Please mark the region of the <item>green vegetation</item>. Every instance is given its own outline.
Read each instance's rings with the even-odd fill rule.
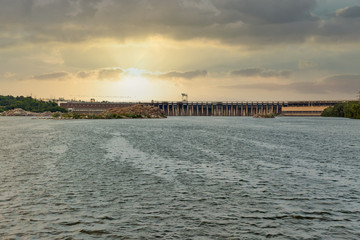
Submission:
[[[322,113],[321,116],[326,117],[342,117],[354,119],[360,119],[360,101],[351,101],[349,102],[339,103],[331,107],[326,108]]]
[[[270,114],[266,114],[265,113],[264,118],[275,118],[276,114],[274,113],[268,113]]]
[[[49,111],[50,112],[66,112],[67,110],[58,106],[57,103],[53,102],[49,102],[41,101],[34,99],[31,97],[26,97],[20,96],[21,97],[6,96],[1,96],[0,94],[0,112],[11,110],[16,108],[20,108],[26,111],[37,112],[39,112],[37,113]]]
[[[54,118],[60,118],[61,116],[62,115],[58,112],[55,113],[51,116]]]
[[[253,118],[276,118],[274,117],[278,116],[278,114],[272,113],[264,114],[264,115],[259,113],[254,115],[253,114]]]

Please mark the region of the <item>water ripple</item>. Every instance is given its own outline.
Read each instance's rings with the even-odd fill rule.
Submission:
[[[360,122],[343,119],[301,118],[277,118],[272,121],[248,118],[180,118],[175,117],[161,120],[142,120],[46,121],[27,118],[0,118],[0,239],[259,239],[360,239],[360,204],[359,199],[360,179]]]

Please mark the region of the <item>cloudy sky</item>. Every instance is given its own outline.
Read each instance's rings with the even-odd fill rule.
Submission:
[[[57,97],[117,101],[180,100],[183,92],[188,93],[190,101],[257,101],[354,99],[360,87],[360,0],[0,0],[0,95],[31,95],[40,98]]]

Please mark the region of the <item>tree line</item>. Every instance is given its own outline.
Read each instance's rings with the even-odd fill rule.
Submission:
[[[11,110],[16,108],[20,108],[27,111],[36,112],[47,112],[45,111],[55,112],[59,111],[60,112],[66,112],[67,110],[63,108],[62,108],[55,102],[51,102],[53,101],[48,102],[40,100],[37,100],[31,97],[17,96],[18,97],[10,96],[1,96],[0,94],[0,112]]]
[[[350,102],[339,103],[331,107],[326,108],[322,113],[321,116],[326,117],[342,117],[354,119],[360,119],[360,101],[348,101]]]

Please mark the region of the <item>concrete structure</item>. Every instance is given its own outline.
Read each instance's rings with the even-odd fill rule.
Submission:
[[[300,107],[295,106],[289,107],[284,106],[283,108],[282,106],[282,116],[320,116],[323,111],[328,107],[326,106],[308,106],[304,107],[300,106]]]
[[[168,116],[252,116],[256,114],[268,114],[273,113],[278,114],[282,114],[284,109],[289,108],[288,114],[291,112],[292,116],[320,116],[322,110],[329,106],[332,106],[339,102],[344,102],[342,101],[295,101],[291,102],[159,102],[151,103],[154,105],[165,111]],[[294,115],[296,111],[298,114]]]
[[[286,116],[320,116],[321,113],[326,107],[336,105],[334,104],[345,101],[303,101],[281,102],[191,102],[184,101],[180,102],[161,102],[141,103],[143,104],[156,106],[163,110],[167,116],[252,116],[256,114],[270,114],[268,113],[283,114]],[[138,103],[132,103],[128,102],[124,103],[92,102],[70,102],[66,103],[61,103],[60,106],[79,113],[100,113],[109,108],[130,106]]]

